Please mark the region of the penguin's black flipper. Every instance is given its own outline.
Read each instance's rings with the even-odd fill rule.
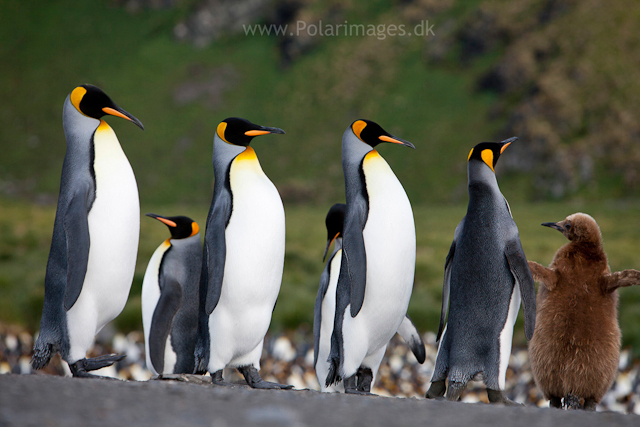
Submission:
[[[67,312],[74,305],[80,295],[86,274],[89,255],[90,240],[88,220],[87,201],[87,192],[80,190],[74,194],[70,201],[64,214],[64,229],[66,237],[67,259],[67,272],[66,285],[64,297],[64,308]]]
[[[437,335],[437,342],[439,342],[443,333],[446,321],[448,309],[450,289],[451,267],[455,252],[456,245],[459,235],[464,227],[465,217],[461,221],[456,228],[454,235],[454,239],[452,243],[448,254],[445,261],[444,275],[443,286],[442,299],[441,314],[438,332]]]
[[[224,190],[220,193],[208,216],[204,242],[202,280],[206,281],[207,286],[205,310],[207,315],[211,314],[217,305],[220,298],[226,258],[226,245],[225,230],[231,215],[232,197],[229,191]]]
[[[366,223],[368,212],[368,204],[364,195],[360,193],[351,204],[347,206],[343,236],[343,245],[341,269],[340,277],[344,277],[343,272],[346,273],[350,308],[351,317],[356,317],[360,310],[364,300],[366,284],[366,274],[367,268],[366,261],[366,254],[363,235],[363,231]]]
[[[153,314],[149,335],[149,343],[150,359],[156,372],[163,373],[164,367],[164,358],[167,339],[172,327],[174,318],[182,303],[182,288],[179,282],[174,278],[161,274],[159,280],[159,284],[161,291],[160,297]]]
[[[405,316],[397,332],[405,341],[420,364],[424,363],[426,356],[426,351],[424,343],[417,329],[408,316]]]
[[[524,312],[525,331],[525,335],[528,341],[532,338],[535,328],[536,306],[535,284],[528,265],[526,257],[523,250],[518,235],[507,243],[505,250],[505,255],[512,273],[520,289]]]
[[[330,276],[329,271],[329,267],[333,259],[333,255],[329,260],[322,273],[317,296],[314,308],[314,321],[313,325],[314,341],[314,358],[313,367],[316,367],[319,349],[321,324],[322,320],[321,314],[322,310],[322,303],[328,288]]]

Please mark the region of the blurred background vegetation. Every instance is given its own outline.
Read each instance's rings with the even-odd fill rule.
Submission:
[[[503,155],[497,169],[501,190],[510,202],[528,258],[547,264],[564,237],[539,226],[540,222],[557,221],[578,210],[592,214],[601,225],[612,269],[640,268],[640,58],[640,40],[637,36],[640,2],[624,0],[606,4],[595,0],[326,0],[62,0],[43,2],[0,0],[0,322],[19,324],[37,331],[44,292],[43,281],[65,148],[61,119],[63,100],[75,86],[87,82],[103,88],[118,104],[144,122],[145,132],[119,119],[110,119],[135,172],[139,184],[142,212],[189,215],[204,226],[212,192],[211,143],[217,123],[228,116],[242,116],[256,123],[284,128],[287,136],[260,138],[253,143],[265,171],[282,194],[287,216],[287,246],[283,285],[272,323],[274,332],[310,324],[325,241],[324,216],[330,205],[345,198],[339,147],[344,129],[356,118],[368,118],[417,146],[415,151],[388,146],[380,150],[404,185],[414,206],[418,240],[416,278],[410,313],[421,331],[437,329],[444,261],[455,227],[466,211],[466,157],[471,147],[480,141],[520,137]],[[164,225],[143,217],[137,269],[129,303],[115,325],[122,330],[141,328],[140,288],[147,262],[156,246],[169,235]],[[296,33],[297,25],[345,24],[404,25],[409,33],[426,20],[434,33],[426,36],[313,36],[311,31]],[[625,342],[640,356],[640,288],[621,289],[620,317]],[[290,25],[285,35],[245,35],[243,25]],[[521,326],[515,342],[525,344]]]

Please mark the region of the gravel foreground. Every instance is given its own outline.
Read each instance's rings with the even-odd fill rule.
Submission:
[[[112,426],[116,425],[147,426],[196,426],[219,427],[244,426],[360,426],[373,427],[378,426],[431,425],[440,427],[453,426],[561,426],[565,427],[614,426],[640,426],[640,416],[605,412],[591,413],[532,407],[509,407],[479,403],[446,402],[412,398],[408,399],[337,394],[324,394],[314,391],[274,391],[254,390],[242,385],[221,387],[172,381],[148,381],[144,382],[94,379],[78,379],[46,375],[28,375],[0,374],[0,426]]]

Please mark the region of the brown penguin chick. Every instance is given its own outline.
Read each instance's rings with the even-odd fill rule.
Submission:
[[[603,247],[600,229],[592,217],[582,213],[576,213],[557,223],[545,223],[541,225],[557,229],[570,241],[558,250],[548,268],[529,260],[529,266],[535,280],[541,282],[537,297],[536,329],[529,345],[530,361],[535,382],[553,407],[561,407],[563,397],[565,407],[572,409],[584,409],[593,410],[611,386],[616,374],[619,360],[621,335],[617,317],[618,296],[616,290],[620,287],[640,284],[640,271],[632,270],[611,273]]]

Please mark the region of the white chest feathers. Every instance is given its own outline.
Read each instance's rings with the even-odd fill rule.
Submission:
[[[99,304],[98,327],[116,317],[124,307],[128,296],[134,273],[138,247],[140,218],[138,190],[134,174],[114,132],[105,122],[102,120],[94,135],[94,167],[96,186],[96,197],[88,216],[90,239],[90,250],[87,271],[81,297],[88,292]]]
[[[161,294],[159,284],[159,270],[164,255],[171,246],[167,238],[156,250],[153,254],[147,267],[143,281],[141,297],[143,327],[145,342],[146,358],[147,366],[156,376],[158,373],[153,367],[150,357],[149,338],[152,322],[154,312]],[[172,373],[168,371],[164,373]]]
[[[233,205],[230,220],[225,233],[227,249],[222,297],[230,290],[246,301],[255,299],[256,304],[272,308],[280,288],[284,259],[285,237],[285,219],[283,205],[278,191],[262,170],[254,151],[250,146],[233,160],[230,169],[230,185]]]
[[[390,322],[397,329],[406,312],[411,294],[414,278],[416,251],[416,241],[414,220],[411,206],[404,189],[387,163],[376,151],[372,150],[364,158],[363,169],[369,205],[368,217],[363,233],[367,262],[367,273],[365,297],[362,310],[376,312],[376,316],[384,322]]]

